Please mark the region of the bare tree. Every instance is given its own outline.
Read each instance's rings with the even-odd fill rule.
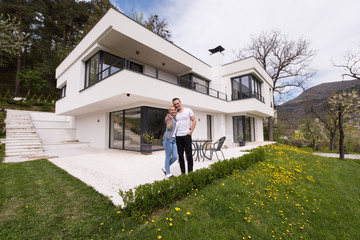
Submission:
[[[273,92],[278,94],[280,100],[282,95],[290,92],[294,88],[300,88],[305,90],[306,84],[316,72],[310,65],[313,58],[316,54],[316,51],[310,49],[310,42],[303,39],[299,39],[296,41],[290,40],[278,30],[272,30],[269,32],[262,32],[260,35],[251,37],[251,43],[246,47],[237,51],[233,51],[236,60],[243,59],[250,56],[254,56],[260,63],[273,80]],[[269,118],[268,124],[269,128],[269,140],[273,140],[273,119]],[[275,110],[277,105],[275,99],[273,99]]]
[[[329,148],[332,150],[334,149],[334,145],[336,133],[339,127],[338,116],[335,112],[331,111],[331,107],[328,98],[328,100],[322,103],[322,107],[323,107],[327,115],[326,117],[320,115],[319,113],[314,106],[310,106],[311,111],[328,131],[330,136]]]
[[[341,64],[337,64],[333,62],[333,66],[335,67],[342,68],[345,73],[342,74],[343,79],[346,80],[345,78],[350,78],[351,80],[356,79],[360,80],[360,53],[354,53],[350,51],[348,51],[344,56],[343,63]]]

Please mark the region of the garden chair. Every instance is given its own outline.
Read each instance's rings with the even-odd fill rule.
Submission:
[[[221,152],[224,159],[225,160],[224,154],[223,153],[221,149],[225,141],[226,137],[224,136],[225,137],[221,137],[220,139],[213,143],[209,143],[203,148],[204,154],[204,158],[206,157],[207,159],[212,160],[213,154],[214,152],[216,155],[218,160],[220,160],[217,153],[219,151]]]

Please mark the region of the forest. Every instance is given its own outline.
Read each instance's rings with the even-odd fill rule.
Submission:
[[[56,88],[55,69],[102,16],[111,7],[116,9],[109,0],[94,0],[88,1],[66,0],[0,0],[0,93],[3,97],[9,91],[12,97],[24,97],[27,95],[33,96],[35,94],[47,93],[45,97],[49,95],[54,98],[59,96],[59,92]]]

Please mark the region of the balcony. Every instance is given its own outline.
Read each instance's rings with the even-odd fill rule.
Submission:
[[[126,69],[137,73],[176,85],[201,93],[220,99],[226,101],[228,100],[226,94],[217,90],[211,88],[205,85],[188,78],[177,76],[165,71],[135,59],[131,58],[121,58],[117,57],[116,56],[117,60],[106,64],[102,64],[102,66],[107,67],[95,75],[91,76],[91,71],[88,70],[89,79],[85,85],[85,88],[89,87],[95,84],[124,69]]]

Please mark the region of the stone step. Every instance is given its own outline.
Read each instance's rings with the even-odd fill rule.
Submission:
[[[26,147],[24,146],[40,146],[42,145],[40,141],[41,140],[36,140],[32,141],[17,141],[12,142],[7,141],[6,143],[6,147],[8,148],[18,146],[22,147],[22,146]]]
[[[90,147],[90,144],[87,142],[73,142],[69,143],[65,143],[47,144],[43,144],[44,151],[45,150],[63,149],[65,148],[86,148]]]
[[[9,133],[36,133],[36,130],[34,129],[29,129],[23,128],[25,129],[6,129],[6,133],[8,134]]]
[[[27,145],[10,145],[9,147],[7,143],[5,147],[6,151],[11,150],[17,150],[19,151],[27,149],[39,149],[43,150],[41,144]]]
[[[42,154],[45,152],[43,151],[32,151],[28,150],[30,151],[16,152],[6,152],[6,156],[18,156],[25,155],[38,154]]]
[[[22,135],[24,136],[13,138],[10,137],[6,138],[6,139],[7,142],[20,141],[18,140],[23,141],[27,141],[38,140],[40,141],[38,137],[35,135]]]
[[[21,124],[17,124],[10,123],[6,124],[6,129],[13,128],[33,128],[35,127],[31,124],[27,123]]]

